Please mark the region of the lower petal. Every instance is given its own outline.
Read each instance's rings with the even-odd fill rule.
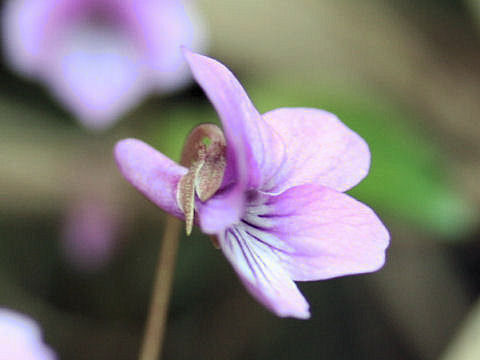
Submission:
[[[283,317],[293,317],[305,319],[310,317],[309,309],[309,305],[292,280],[279,262],[277,256],[269,246],[258,241],[247,234],[237,227],[232,227],[219,236],[220,245],[225,255],[232,265],[249,292],[261,303],[277,315]]]

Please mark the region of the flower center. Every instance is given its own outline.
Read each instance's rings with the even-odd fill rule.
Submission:
[[[185,216],[187,236],[192,232],[193,225],[195,202],[195,193],[202,202],[207,201],[215,194],[222,184],[226,166],[226,145],[225,138],[221,129],[217,126],[213,124],[202,124],[193,129],[187,138],[182,153],[181,164],[188,168],[188,172],[181,179],[178,185],[177,192],[177,201]]]

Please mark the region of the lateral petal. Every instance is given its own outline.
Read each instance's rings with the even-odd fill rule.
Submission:
[[[325,187],[314,185],[306,185],[292,188],[279,195],[269,197],[265,205],[268,212],[260,216],[256,223],[248,225],[247,232],[257,231],[256,237],[262,240],[262,232],[266,234],[265,239],[274,250],[283,266],[294,280],[301,281],[318,280],[359,273],[372,272],[383,266],[385,259],[385,250],[389,243],[389,233],[378,217],[369,207],[347,195]]]

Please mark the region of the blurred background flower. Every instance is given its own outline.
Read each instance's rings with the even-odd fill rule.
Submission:
[[[107,266],[113,257],[120,244],[119,238],[123,223],[120,218],[119,209],[112,209],[108,202],[103,199],[101,195],[94,197],[90,194],[84,194],[81,199],[73,200],[66,212],[62,231],[60,235],[62,251],[65,261],[69,263],[73,268],[79,271],[90,272],[99,271],[102,267]]]
[[[319,0],[275,1],[200,0],[191,2],[206,19],[211,45],[209,55],[229,65],[262,113],[280,106],[308,106],[330,110],[369,143],[373,163],[368,177],[350,193],[373,208],[391,231],[392,241],[385,267],[375,274],[335,279],[315,284],[303,283],[299,286],[311,304],[312,318],[306,322],[275,318],[245,293],[227,262],[197,230],[181,242],[166,339],[165,358],[184,359],[352,359],[431,360],[440,358],[462,360],[475,353],[471,341],[461,340],[477,328],[478,312],[471,310],[480,292],[480,240],[479,236],[480,172],[480,34],[473,0],[420,0],[413,2],[394,0],[339,1]],[[26,312],[40,322],[48,342],[63,359],[131,359],[137,356],[164,219],[159,209],[137,194],[120,176],[112,158],[114,142],[125,137],[138,137],[177,161],[187,132],[198,123],[216,121],[215,113],[197,86],[163,97],[150,97],[108,132],[93,136],[68,120],[42,87],[10,74],[7,57],[0,67],[0,305]],[[60,237],[67,212],[85,194],[93,194],[101,193],[108,208],[116,209],[129,221],[115,241],[121,241],[107,264],[91,272],[78,272],[65,260]]]
[[[6,2],[3,11],[3,36],[6,57],[11,67],[23,75],[38,79],[46,83],[52,93],[77,117],[88,127],[98,129],[107,127],[150,92],[169,92],[183,86],[190,77],[178,47],[184,45],[197,49],[204,47],[205,39],[198,15],[190,4],[188,10],[178,0],[11,0]]]

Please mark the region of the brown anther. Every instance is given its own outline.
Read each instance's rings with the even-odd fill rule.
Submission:
[[[222,130],[217,126],[213,124],[202,124],[193,129],[187,138],[183,150],[181,160],[181,164],[189,169],[186,175],[183,176],[179,183],[177,191],[177,200],[185,216],[187,236],[191,233],[193,226],[195,199],[195,193],[203,203],[212,197],[221,186],[226,166],[226,160],[225,155],[226,143]]]

